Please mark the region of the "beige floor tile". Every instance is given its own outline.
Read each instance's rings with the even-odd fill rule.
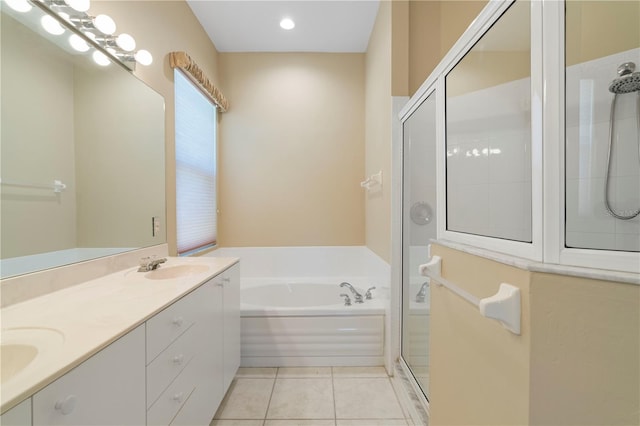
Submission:
[[[286,420],[281,419],[277,420],[266,420],[263,426],[335,426],[335,421],[332,419],[292,419]]]
[[[336,418],[341,419],[404,419],[403,413],[391,384],[388,378],[334,378],[334,387],[336,414]]]
[[[335,422],[337,426],[408,426],[408,423],[403,419],[339,419]]]
[[[242,367],[238,369],[236,374],[236,378],[275,378],[277,373],[277,368],[272,368],[268,367],[264,368],[257,367],[259,368],[247,367]]]
[[[264,379],[238,378],[235,379],[220,406],[214,418],[217,419],[264,419],[269,405],[269,400],[275,379]]]
[[[333,371],[333,376],[337,378],[352,377],[357,377],[359,378],[368,377],[387,378],[388,376],[386,371],[384,367],[332,367]]]
[[[323,377],[326,378],[330,378],[332,373],[331,367],[279,367],[278,370],[278,378],[319,378]]]
[[[245,419],[237,420],[218,420],[214,419],[210,425],[211,426],[263,426],[263,420],[249,420]]]
[[[277,378],[267,413],[267,419],[331,419],[335,418],[332,388],[332,380],[328,378],[306,378],[284,379]]]

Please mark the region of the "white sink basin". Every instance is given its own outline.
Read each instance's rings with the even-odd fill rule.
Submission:
[[[180,265],[165,267],[162,266],[155,270],[146,273],[144,278],[159,280],[179,278],[203,273],[209,271],[209,266],[200,264],[193,264],[191,265]]]
[[[39,358],[44,354],[60,347],[64,341],[64,335],[56,330],[45,328],[13,328],[0,330],[0,359],[2,360],[0,364],[0,383],[4,383],[20,376],[20,374],[29,370],[36,365]]]

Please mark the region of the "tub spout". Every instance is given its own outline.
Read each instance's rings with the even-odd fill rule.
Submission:
[[[415,300],[418,303],[424,303],[425,301],[426,294],[429,286],[429,282],[428,281],[423,283],[419,291],[416,295]]]
[[[355,290],[355,289],[350,283],[346,282],[342,282],[339,287],[347,287],[352,293],[353,294],[355,303],[363,303],[363,296]]]

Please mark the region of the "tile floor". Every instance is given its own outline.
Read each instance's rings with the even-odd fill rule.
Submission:
[[[403,426],[414,425],[405,416],[391,383],[383,367],[320,367],[284,368],[240,368],[237,375],[210,426]]]

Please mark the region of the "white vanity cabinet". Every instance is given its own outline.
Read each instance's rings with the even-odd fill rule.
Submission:
[[[33,409],[33,425],[133,425],[138,426],[145,423],[145,327],[141,325],[96,354],[34,395],[32,399]]]
[[[240,364],[240,298],[239,265],[236,263],[179,299],[137,327],[0,417],[0,425],[116,425],[120,426],[165,425],[209,425]]]
[[[239,300],[239,267],[237,264],[213,278],[154,317],[147,322],[147,425],[206,425],[210,423],[240,363],[239,340],[240,305]]]
[[[29,398],[3,414],[0,417],[0,426],[29,426],[32,424],[31,415],[31,399]]]
[[[223,285],[223,349],[224,353],[223,357],[224,393],[227,391],[240,366],[241,356],[240,350],[241,346],[240,291],[240,271],[239,264],[236,264],[224,272],[219,277]]]

